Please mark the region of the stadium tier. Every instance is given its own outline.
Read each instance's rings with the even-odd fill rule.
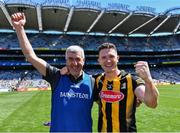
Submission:
[[[38,56],[44,59],[49,63],[53,65],[61,67],[65,65],[65,58],[64,56],[66,48],[71,45],[79,45],[85,49],[86,57],[86,63],[85,68],[100,68],[97,61],[98,55],[98,50],[97,52],[98,47],[101,43],[108,42],[114,43],[118,49],[118,54],[120,55],[120,59],[119,66],[123,67],[127,66],[132,67],[137,61],[142,60],[148,61],[151,67],[168,66],[179,65],[180,55],[180,35],[172,36],[155,37],[151,37],[151,41],[149,38],[141,37],[126,38],[124,37],[111,37],[91,36],[69,35],[64,35],[42,34],[28,34],[28,37],[35,51]],[[26,61],[23,55],[19,46],[17,38],[15,33],[1,33],[0,36],[1,37],[0,42],[0,68],[5,69],[32,68],[32,65]],[[148,39],[148,44],[146,43]]]
[[[55,2],[49,1],[39,4],[28,1],[15,1],[9,0],[4,2],[0,1],[1,8],[0,15],[1,20],[0,23],[0,89],[5,88],[19,88],[23,82],[28,80],[29,85],[32,80],[37,80],[37,84],[43,83],[41,76],[34,69],[31,64],[27,62],[22,53],[19,44],[16,34],[13,29],[10,17],[14,12],[24,12],[26,16],[27,21],[25,28],[28,37],[37,55],[45,60],[49,63],[60,68],[65,66],[65,58],[64,56],[66,48],[71,45],[80,45],[85,51],[86,58],[85,71],[92,74],[98,73],[102,71],[97,61],[98,55],[97,47],[104,42],[109,42],[113,43],[117,46],[120,57],[119,64],[118,64],[120,68],[134,73],[134,65],[137,61],[142,60],[147,61],[150,66],[153,78],[158,81],[173,82],[180,83],[180,33],[179,35],[180,27],[180,23],[179,18],[180,14],[170,12],[179,9],[177,8],[172,8],[164,13],[157,13],[154,8],[145,8],[141,7],[141,9],[149,9],[147,10],[128,10],[129,5],[122,4],[118,9],[116,3],[106,3],[109,7],[101,7],[100,2],[90,3],[79,0],[73,5],[71,0]],[[161,36],[152,36],[155,34],[167,32],[172,34]],[[132,36],[137,34],[142,34],[143,36]],[[34,79],[34,75],[39,75]]]
[[[176,83],[180,82],[180,69],[179,65],[180,55],[180,36],[176,34],[176,37],[172,36],[160,37],[152,37],[150,42],[149,38],[141,37],[132,38],[118,37],[112,37],[90,36],[68,35],[39,34],[28,34],[28,38],[29,38],[37,55],[45,60],[52,65],[56,66],[60,68],[65,66],[65,50],[68,46],[76,44],[79,45],[85,49],[86,60],[85,71],[91,74],[96,74],[102,71],[97,61],[98,55],[97,47],[104,42],[111,42],[115,44],[118,48],[118,52],[120,56],[119,65],[120,68],[134,73],[133,65],[139,60],[143,60],[147,61],[150,65],[153,78],[158,82],[167,82]],[[0,33],[0,47],[1,45],[0,54],[0,69],[1,74],[0,79],[0,87],[2,92],[6,87],[6,90],[12,90],[15,88],[44,88],[44,84],[47,85],[42,79],[39,73],[35,71],[31,64],[26,61],[23,55],[19,46],[17,38],[15,33]],[[169,42],[173,37],[173,42]],[[35,84],[31,83],[36,80]],[[149,43],[146,45],[148,39]]]

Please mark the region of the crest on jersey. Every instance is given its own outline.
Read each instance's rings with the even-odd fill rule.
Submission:
[[[105,90],[107,91],[101,91],[99,94],[101,99],[109,103],[117,102],[122,100],[124,98],[124,94],[121,92],[109,90]]]
[[[126,84],[127,83],[123,83],[121,87],[122,91],[124,89],[127,89]]]

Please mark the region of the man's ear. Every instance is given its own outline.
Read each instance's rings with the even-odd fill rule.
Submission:
[[[83,60],[83,65],[85,65],[85,57]]]
[[[98,63],[100,63],[100,59],[99,58],[97,59]]]
[[[117,56],[118,62],[120,57],[118,54]]]

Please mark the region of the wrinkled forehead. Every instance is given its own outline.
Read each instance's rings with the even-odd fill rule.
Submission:
[[[83,58],[82,52],[80,51],[67,51],[67,53],[66,58],[70,58],[68,57],[75,58]]]

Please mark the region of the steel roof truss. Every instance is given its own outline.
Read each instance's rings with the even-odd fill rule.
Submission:
[[[89,33],[91,30],[99,20],[102,16],[104,14],[105,10],[102,10],[101,12],[92,24],[87,31]]]
[[[173,34],[175,34],[179,28],[180,26],[180,18],[179,16],[179,21],[177,25],[173,31]]]
[[[10,25],[13,27],[11,20],[11,18],[4,4],[2,3],[0,3],[1,8],[7,19]]]
[[[41,10],[41,6],[38,5],[36,8],[37,13],[37,17],[39,29],[39,31],[42,31],[43,30],[42,25],[42,19]]]
[[[133,33],[141,28],[152,21],[158,17],[158,15],[156,15],[156,16],[152,18],[138,27],[127,34],[129,34],[129,35]]]
[[[70,10],[70,12],[69,12],[67,20],[65,25],[64,32],[67,32],[70,22],[71,21],[74,10],[74,8],[73,6]]]
[[[161,27],[159,26],[162,26],[171,16],[172,15],[168,15],[160,24],[156,27],[155,28],[150,34],[151,35],[157,30]]]
[[[122,24],[128,19],[132,16],[133,12],[130,12],[132,13],[128,13],[130,14],[121,21],[107,33],[110,34],[111,33]]]

